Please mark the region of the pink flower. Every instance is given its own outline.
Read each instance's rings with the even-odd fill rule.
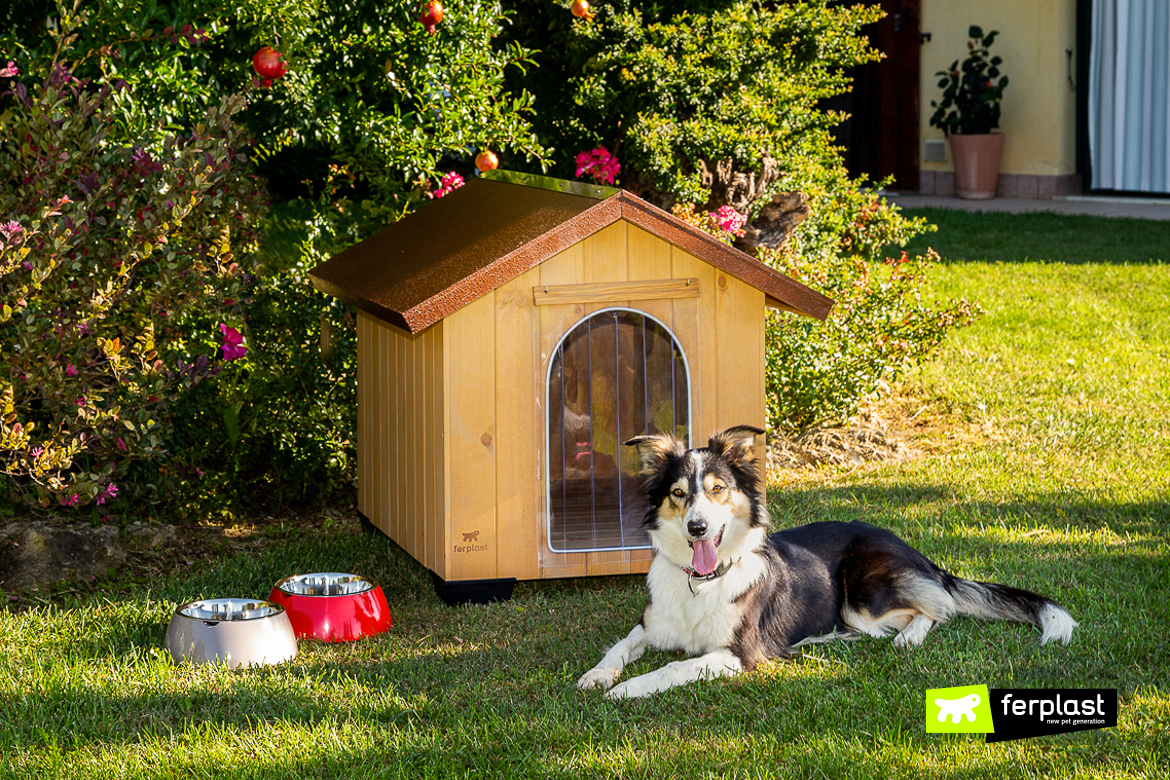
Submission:
[[[19,239],[23,231],[22,225],[17,221],[9,221],[5,223],[0,223],[0,232],[3,236],[5,241],[14,241],[14,239]]]
[[[743,236],[743,227],[747,221],[747,217],[728,205],[724,205],[714,212],[709,213],[712,221],[722,229],[728,233],[737,236]]]
[[[76,399],[76,404],[80,407],[86,406],[87,400],[84,395],[80,396]]]
[[[112,500],[116,497],[118,490],[117,486],[110,482],[103,490],[99,492],[95,499],[97,504],[104,504],[107,500]]]
[[[74,366],[70,364],[66,364],[66,370],[65,372],[67,377],[72,377],[77,375],[77,370]]]
[[[426,197],[430,199],[441,198],[458,188],[463,186],[465,182],[461,175],[455,172],[450,172],[443,176],[439,183],[439,187],[432,191],[426,193]]]
[[[6,67],[0,69],[0,77],[16,77],[20,75],[20,70],[14,61],[8,60]]]
[[[620,165],[616,158],[603,146],[599,146],[593,150],[580,152],[575,158],[576,166],[576,177],[588,175],[598,183],[613,184],[620,169]]]
[[[223,359],[228,360],[235,360],[245,356],[247,352],[247,347],[243,346],[243,337],[239,332],[222,322],[220,328],[223,338],[221,346]]]

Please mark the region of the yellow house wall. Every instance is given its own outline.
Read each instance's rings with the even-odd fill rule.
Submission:
[[[929,125],[933,101],[942,98],[936,73],[967,57],[968,26],[975,25],[1000,32],[989,51],[1003,58],[1002,72],[1010,78],[1002,103],[1000,130],[1006,135],[1000,173],[1047,176],[1075,174],[1075,94],[1069,81],[1070,69],[1075,81],[1075,65],[1070,66],[1068,49],[1076,59],[1076,3],[1071,0],[922,0],[922,32],[929,32],[933,38],[921,46],[921,139],[943,139],[942,131]],[[947,163],[921,163],[923,171],[953,171],[949,150]]]

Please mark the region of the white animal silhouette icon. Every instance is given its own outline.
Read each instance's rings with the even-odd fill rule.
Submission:
[[[973,722],[977,719],[973,709],[980,704],[981,698],[979,694],[973,693],[958,699],[947,699],[937,698],[933,701],[940,709],[938,716],[938,722],[944,722],[950,716],[954,724],[959,724],[964,716]]]

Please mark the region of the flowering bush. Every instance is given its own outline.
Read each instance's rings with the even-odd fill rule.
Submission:
[[[0,246],[0,338],[6,360],[0,376],[0,467],[10,478],[7,489],[39,505],[106,504],[130,491],[149,494],[152,480],[124,478],[141,462],[159,458],[166,448],[173,404],[184,390],[217,373],[216,361],[193,352],[180,323],[191,310],[230,312],[250,281],[236,260],[252,243],[259,191],[243,169],[240,150],[247,140],[233,119],[245,103],[235,95],[212,107],[193,129],[148,146],[116,137],[110,108],[117,88],[96,88],[77,79],[58,56],[43,73],[30,66],[25,82],[12,82],[6,105],[6,130],[0,137],[0,214],[5,215]]]
[[[304,204],[282,209],[272,232],[300,235],[307,226],[309,234],[298,247],[273,237],[272,245],[261,253],[257,279],[235,328],[218,326],[208,313],[193,314],[186,324],[189,333],[219,333],[224,362],[215,382],[203,382],[178,400],[166,469],[174,486],[171,510],[174,516],[199,518],[211,511],[247,510],[273,512],[287,506],[344,505],[353,502],[356,411],[356,316],[352,308],[316,291],[307,280],[307,271],[352,241],[345,227],[353,211],[323,202],[310,214]]]
[[[746,222],[746,217],[729,206],[720,207],[717,211],[709,212],[697,211],[694,203],[677,203],[671,208],[674,216],[726,243],[732,244],[736,238],[743,234],[743,226]]]

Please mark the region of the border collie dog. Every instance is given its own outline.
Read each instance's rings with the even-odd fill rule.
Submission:
[[[918,646],[932,627],[957,615],[1031,623],[1041,629],[1041,644],[1054,640],[1067,644],[1077,623],[1057,602],[1026,590],[958,578],[943,570],[891,532],[863,522],[820,522],[768,535],[761,476],[752,448],[759,429],[740,425],[714,434],[705,448],[688,450],[682,442],[668,435],[642,436],[625,443],[639,449],[642,479],[650,504],[644,523],[657,553],[646,577],[650,596],[639,623],[578,681],[579,689],[606,688],[610,698],[642,697],[689,682],[751,671],[761,659],[785,657],[801,645],[836,638],[894,635],[895,646]],[[665,651],[683,651],[690,656],[614,686],[626,665],[640,658],[648,646]]]

